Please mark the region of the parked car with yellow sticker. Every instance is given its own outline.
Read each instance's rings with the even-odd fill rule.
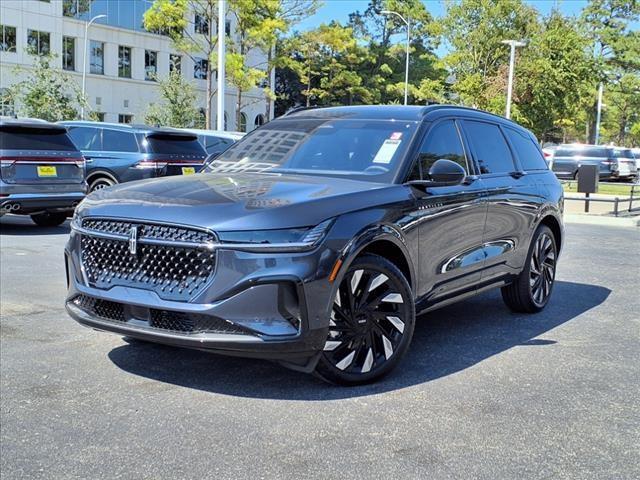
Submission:
[[[85,159],[68,136],[66,128],[60,125],[37,120],[0,119],[0,216],[9,213],[13,214],[30,215],[33,221],[40,226],[55,226],[61,224],[84,197],[86,191],[85,174]]]

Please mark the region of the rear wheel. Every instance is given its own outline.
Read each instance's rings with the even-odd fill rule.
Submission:
[[[324,380],[334,383],[346,385],[354,385],[367,383],[377,380],[395,368],[407,350],[414,330],[415,320],[415,309],[413,297],[409,284],[401,272],[395,265],[384,258],[376,255],[364,255],[354,261],[343,278],[333,302],[327,339],[315,373]]]
[[[515,312],[534,313],[541,311],[546,305],[551,295],[555,279],[557,252],[556,242],[552,231],[546,225],[542,225],[535,232],[529,250],[525,267],[516,280],[511,284],[502,288],[501,292],[504,301],[509,308]]]
[[[116,184],[112,179],[105,177],[97,177],[90,182],[89,188],[89,192],[91,192],[102,189],[110,187]]]
[[[43,213],[30,215],[33,222],[42,227],[52,227],[60,225],[65,221],[67,217],[67,213],[61,212],[45,212]]]

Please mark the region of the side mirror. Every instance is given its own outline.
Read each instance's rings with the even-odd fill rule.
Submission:
[[[464,168],[457,163],[446,159],[438,159],[432,165],[428,173],[430,180],[419,180],[407,182],[411,185],[420,186],[424,188],[444,186],[453,186],[461,184],[464,180],[466,176]]]

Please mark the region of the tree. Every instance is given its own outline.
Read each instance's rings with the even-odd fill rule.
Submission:
[[[215,66],[217,61],[217,34],[215,28],[217,22],[218,0],[154,0],[154,4],[144,13],[144,27],[148,30],[166,34],[171,38],[174,48],[188,56],[197,64],[203,67],[206,81],[206,91],[205,120],[206,128],[213,128],[211,103],[216,91],[213,87]],[[204,59],[197,56],[203,55]]]
[[[443,35],[452,48],[444,59],[445,64],[455,78],[453,89],[463,104],[502,113],[505,104],[504,100],[496,101],[496,91],[490,87],[501,67],[509,62],[509,49],[500,42],[505,39],[528,40],[538,33],[537,11],[520,0],[504,0],[497,2],[490,0],[462,0],[461,2],[449,4],[443,23]]]
[[[78,117],[78,109],[83,105],[88,109],[88,105],[79,87],[72,77],[61,70],[50,65],[56,57],[52,55],[33,55],[34,61],[33,68],[29,69],[22,67],[16,67],[16,73],[26,75],[25,79],[11,86],[5,91],[3,101],[8,101],[17,106],[16,113],[20,116],[38,118],[49,121],[71,120]]]
[[[145,115],[145,122],[150,125],[167,126],[177,128],[202,128],[204,123],[202,117],[196,105],[197,97],[196,91],[192,83],[186,81],[179,72],[173,71],[165,78],[159,80],[158,84],[162,99],[162,103],[154,103],[150,105]]]

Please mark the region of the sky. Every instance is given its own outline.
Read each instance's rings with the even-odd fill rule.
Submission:
[[[324,0],[323,5],[314,15],[299,23],[295,29],[302,31],[311,29],[316,27],[322,23],[328,23],[332,20],[337,20],[344,24],[348,21],[349,14],[357,10],[364,11],[368,5],[368,0]],[[556,4],[562,12],[569,15],[579,14],[583,7],[587,4],[587,0],[525,0],[525,2],[533,6],[543,14],[548,13]],[[436,17],[442,16],[445,12],[444,0],[423,0],[429,12]]]

